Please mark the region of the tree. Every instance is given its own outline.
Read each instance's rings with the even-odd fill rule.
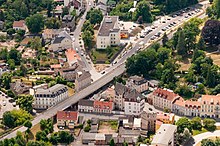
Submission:
[[[213,2],[213,0],[209,0],[210,4],[214,3]]]
[[[8,54],[8,59],[13,59],[15,61],[15,65],[20,65],[21,57],[21,53],[19,51],[15,49],[11,49]]]
[[[33,100],[34,100],[32,95],[19,95],[16,101],[20,108],[30,113],[31,113],[33,109],[32,104],[33,104]]]
[[[26,120],[28,121],[25,121],[24,126],[28,128],[29,130],[32,126],[32,124],[30,120]]]
[[[72,10],[71,14],[74,18],[76,15],[76,10],[74,10],[76,9]]]
[[[38,131],[36,134],[36,140],[39,141],[48,141],[47,134],[46,135],[45,131]]]
[[[9,73],[4,73],[1,78],[0,81],[1,81],[1,85],[6,89],[10,89],[11,77],[13,76]]]
[[[216,127],[215,125],[216,121],[213,119],[205,118],[203,121],[204,128],[205,128],[210,131],[215,131]]]
[[[217,15],[216,14],[217,19],[220,18],[220,0],[215,0],[214,3],[215,10]]]
[[[103,14],[102,14],[101,10],[97,9],[91,9],[87,14],[86,19],[90,21],[90,23],[95,25],[96,24],[100,24],[103,18]]]
[[[202,125],[201,118],[199,117],[194,117],[191,121],[192,128],[195,130],[201,130],[202,129]]]
[[[189,140],[192,136],[190,132],[187,128],[185,128],[182,134],[181,135],[181,136],[183,140],[183,142],[185,142]]]
[[[202,34],[201,34],[203,39],[207,45],[212,46],[216,46],[220,44],[220,21],[216,20],[210,20],[206,21],[206,22],[202,30]]]
[[[197,44],[197,49],[202,50],[206,50],[206,45],[203,38],[201,37],[200,36],[199,42]]]
[[[178,87],[175,92],[179,94],[179,95],[184,97],[189,98],[193,97],[193,93],[190,88],[186,85],[182,85],[178,86]]]
[[[15,119],[14,115],[12,115],[10,111],[6,111],[3,115],[3,121],[2,121],[4,125],[10,128],[16,127],[15,126]]]
[[[62,17],[64,17],[64,16],[69,14],[69,8],[65,6],[65,7],[62,8]]]
[[[220,93],[220,84],[219,84],[212,90],[212,94],[216,95],[216,94]]]
[[[110,145],[111,146],[115,146],[114,139],[111,139],[110,142],[109,146]]]
[[[7,62],[9,65],[10,70],[14,70],[15,68],[15,63],[14,59],[9,59]]]
[[[64,143],[69,144],[74,140],[73,135],[66,131],[60,131],[58,132],[59,136],[59,143]]]
[[[93,36],[90,31],[85,31],[84,33],[83,31],[82,38],[86,47],[90,49],[91,49],[92,46]]]
[[[185,36],[183,31],[180,31],[179,34],[177,47],[175,48],[177,48],[177,52],[178,54],[183,56],[187,54],[187,52],[185,44]]]
[[[160,63],[164,64],[164,63],[167,58],[168,60],[171,55],[171,50],[166,48],[159,48],[158,53],[158,59]]]
[[[167,34],[165,32],[162,38],[162,42],[164,48],[165,47],[167,46],[166,42],[167,43],[169,39],[168,38]]]
[[[35,14],[31,16],[26,18],[26,24],[28,28],[31,33],[37,33],[41,32],[44,27],[44,20],[43,15],[39,14]]]
[[[201,142],[201,146],[216,146],[213,140],[209,139],[203,139]]]
[[[10,29],[7,29],[7,33],[10,37],[11,36],[15,33],[15,30],[12,28],[8,28]]]
[[[52,1],[50,0],[47,2],[47,16],[50,17],[52,16],[51,12],[53,8],[52,5]]]
[[[136,9],[134,13],[134,19],[136,22],[141,15],[143,22],[152,22],[152,15],[150,9],[149,3],[145,1],[142,1],[138,3]]]
[[[59,29],[61,27],[61,23],[59,19],[54,17],[50,18],[48,18],[45,23],[45,26],[49,29]]]
[[[205,87],[202,83],[200,84],[199,84],[196,90],[197,93],[201,94],[205,94]]]
[[[35,38],[31,40],[31,44],[30,45],[31,49],[35,49],[33,50],[39,51],[42,47],[42,42],[40,38],[41,37],[35,37]]]
[[[89,132],[91,129],[90,125],[88,125],[84,128],[84,132]]]
[[[128,144],[129,143],[125,142],[124,141],[123,146],[128,146]]]
[[[186,128],[191,132],[192,131],[192,127],[190,122],[188,118],[184,117],[182,118],[181,118],[176,122],[177,128],[177,132],[179,133],[183,133],[185,128]]]

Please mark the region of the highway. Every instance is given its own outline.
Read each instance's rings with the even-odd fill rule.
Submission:
[[[69,107],[69,106],[78,102],[79,100],[84,98],[91,94],[97,90],[111,81],[112,81],[113,78],[122,74],[125,70],[125,63],[126,59],[136,53],[139,48],[144,46],[139,43],[142,41],[146,44],[148,43],[149,39],[170,23],[174,21],[178,21],[182,23],[186,21],[187,20],[183,17],[186,15],[182,15],[184,16],[179,16],[175,18],[173,18],[166,23],[161,23],[159,27],[157,28],[144,38],[139,40],[134,46],[127,54],[123,56],[119,62],[110,68],[107,69],[105,74],[86,88],[70,97],[63,101],[53,107],[52,107],[35,117],[32,123],[33,126],[39,123],[41,119],[47,119],[52,117],[57,114],[55,113],[60,110],[64,110]],[[16,130],[7,135],[0,139],[2,140],[6,138],[11,138],[16,136],[17,131],[25,132],[26,128],[22,126]],[[79,31],[75,33],[80,33],[80,31]]]

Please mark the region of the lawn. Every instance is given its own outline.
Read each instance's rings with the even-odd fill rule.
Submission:
[[[120,49],[119,47],[109,47],[105,49],[93,49],[91,52],[92,59],[94,63],[98,63],[100,62],[108,64],[111,62],[112,57],[113,57],[117,54]]]
[[[112,121],[101,121],[99,127],[99,131],[98,129],[99,133],[115,133],[117,131],[118,125],[118,121],[114,121],[110,120]]]
[[[199,130],[193,130],[193,136],[203,133],[207,132],[209,131],[204,128],[203,127],[201,131]]]

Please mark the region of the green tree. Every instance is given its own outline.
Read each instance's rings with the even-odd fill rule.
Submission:
[[[143,21],[144,22],[152,22],[152,15],[150,9],[149,3],[146,1],[142,1],[138,3],[136,9],[134,13],[134,20],[135,20],[137,21],[141,16]]]
[[[69,144],[74,140],[73,135],[66,131],[60,131],[58,132],[59,136],[59,143],[64,143]]]
[[[164,63],[167,58],[168,60],[171,55],[171,50],[167,48],[159,48],[158,53],[158,59],[160,63],[164,64]]]
[[[10,128],[16,127],[15,126],[15,120],[16,120],[14,116],[15,115],[12,115],[10,111],[6,111],[3,115],[3,121],[2,121],[4,125]]]
[[[62,17],[69,14],[69,8],[65,6],[66,7],[62,8]]]
[[[76,15],[76,10],[74,10],[76,9],[72,10],[71,14],[74,18]]]
[[[47,16],[50,17],[52,16],[51,12],[53,8],[52,3],[52,1],[50,0],[48,1],[47,2]]]
[[[85,31],[84,33],[83,31],[82,38],[86,47],[90,49],[91,49],[92,46],[93,36],[90,31]]]
[[[115,146],[114,139],[111,139],[110,142],[109,146],[110,145],[111,146]]]
[[[202,129],[202,125],[201,118],[199,117],[194,117],[191,121],[192,128],[195,130],[201,130]]]
[[[180,31],[179,34],[177,48],[177,53],[180,55],[185,56],[187,54],[187,50],[185,44],[185,36],[183,31]]]
[[[192,131],[192,127],[190,122],[188,118],[184,117],[182,118],[181,118],[176,122],[177,128],[177,132],[179,133],[183,133],[185,128],[187,128],[191,133]]]
[[[103,18],[103,14],[102,14],[101,10],[97,9],[91,9],[87,14],[86,19],[90,21],[91,24],[95,25],[96,24],[100,24]]]
[[[216,126],[215,125],[216,121],[213,119],[205,118],[203,121],[204,128],[205,128],[210,131],[215,131],[216,130]]]
[[[36,140],[39,141],[48,141],[47,134],[46,135],[45,131],[38,131],[36,134]]]
[[[15,63],[14,59],[9,59],[7,62],[9,65],[10,70],[14,70],[15,68]]]
[[[21,53],[19,51],[15,49],[11,49],[8,54],[8,59],[13,59],[15,61],[15,65],[20,65],[21,57]]]
[[[33,96],[31,95],[19,95],[16,101],[20,108],[24,110],[29,112],[30,113],[31,113],[33,109],[32,105],[33,101]]]
[[[45,26],[49,29],[59,29],[61,27],[61,23],[59,19],[57,18],[51,17],[53,18],[48,18],[45,23]]]
[[[214,3],[215,8],[217,16],[216,15],[217,19],[220,18],[220,0],[215,0]]]
[[[15,33],[15,30],[12,28],[8,28],[10,29],[7,29],[7,33],[10,37],[11,36]]]
[[[216,146],[213,140],[209,139],[203,139],[201,142],[201,146]]]
[[[199,84],[196,90],[197,93],[201,94],[205,94],[205,87],[202,83],[200,84]]]
[[[162,38],[162,41],[163,47],[167,47],[167,43],[169,39],[168,38],[167,34],[165,32]]]
[[[197,42],[197,49],[202,50],[206,50],[206,45],[203,38],[201,37],[199,40],[198,44]]]
[[[41,32],[44,27],[44,20],[43,15],[39,14],[35,14],[31,16],[26,18],[26,24],[28,28],[31,33],[37,33]]]
[[[220,93],[220,84],[219,84],[212,90],[212,94],[216,94],[215,95],[219,93]]]

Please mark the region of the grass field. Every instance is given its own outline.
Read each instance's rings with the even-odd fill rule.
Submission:
[[[203,128],[201,129],[203,130],[193,130],[193,136],[206,132],[207,132],[209,131]]]
[[[101,121],[100,124],[98,132],[101,133],[115,133],[117,131],[118,125],[118,121]]]

